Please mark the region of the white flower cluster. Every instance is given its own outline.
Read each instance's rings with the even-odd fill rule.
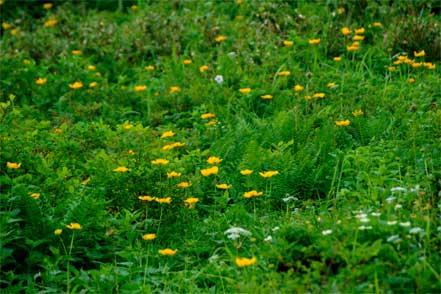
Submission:
[[[251,236],[252,234],[248,230],[238,227],[232,227],[230,228],[223,233],[228,236],[226,237],[233,240],[235,240],[237,239],[241,236]]]

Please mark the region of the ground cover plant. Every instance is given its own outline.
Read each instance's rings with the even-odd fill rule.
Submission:
[[[441,289],[441,99],[439,65],[441,57],[440,6],[437,1],[134,1],[28,1],[0,0],[1,17],[0,66],[0,186],[0,293],[352,293],[439,293]]]

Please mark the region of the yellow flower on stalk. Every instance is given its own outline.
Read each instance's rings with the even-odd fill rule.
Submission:
[[[174,250],[167,248],[166,249],[162,249],[158,250],[159,254],[166,256],[171,256],[175,255],[178,250],[176,249]]]
[[[93,88],[97,86],[99,84],[96,82],[92,82],[90,83],[89,84],[89,88]]]
[[[300,85],[298,85],[298,84],[294,86],[294,91],[296,92],[300,92],[304,90],[304,87]]]
[[[422,62],[416,63],[418,62],[414,62],[413,64],[412,62],[412,67],[416,68],[419,67],[420,67],[424,64]]]
[[[144,85],[136,85],[134,88],[135,92],[141,92],[146,90],[148,88]]]
[[[43,85],[47,83],[47,78],[39,78],[34,82],[38,85]]]
[[[14,169],[19,169],[21,167],[21,163],[17,163],[7,162],[7,168]]]
[[[414,51],[414,57],[420,57],[425,56],[425,52],[426,51],[422,50],[419,52]]]
[[[401,60],[397,60],[393,62],[394,65],[398,65],[402,63],[402,61]]]
[[[346,47],[347,51],[353,51],[351,52],[357,51],[359,50],[359,46],[357,45],[352,44],[352,45]]]
[[[58,21],[56,20],[58,19],[52,18],[48,20],[44,23],[44,27],[52,27],[56,25],[57,25]]]
[[[273,96],[271,95],[262,95],[261,98],[265,100],[269,100],[273,98]]]
[[[75,223],[71,222],[68,226],[67,224],[66,227],[72,230],[80,230],[82,228],[80,224],[79,223]]]
[[[236,265],[239,267],[245,267],[250,266],[256,263],[256,257],[249,258],[241,257],[236,257],[235,260]]]
[[[258,192],[255,190],[251,190],[253,191],[246,192],[244,193],[244,197],[246,198],[250,198],[260,196],[264,193],[262,192]]]
[[[2,28],[5,30],[7,30],[11,28],[13,26],[9,23],[5,22],[2,23]]]
[[[140,199],[142,201],[146,201],[151,202],[155,200],[156,198],[157,197],[147,196],[139,196],[138,199]]]
[[[318,39],[310,39],[308,42],[309,44],[314,45],[318,45],[320,42],[320,38],[316,38]]]
[[[26,59],[24,61],[23,59],[23,64],[28,65],[31,63],[30,60]]]
[[[277,74],[280,76],[289,76],[290,75],[290,71],[281,71]]]
[[[149,71],[152,71],[156,68],[152,65],[147,65],[149,66],[145,66],[144,68]]]
[[[82,51],[80,50],[73,50],[70,52],[74,55],[81,55],[82,53]]]
[[[19,31],[19,29],[17,28],[15,28],[11,30],[10,33],[12,35],[16,35]]]
[[[207,119],[215,117],[215,114],[211,113],[206,113],[201,115],[201,119]]]
[[[31,197],[35,199],[38,199],[39,198],[41,194],[39,193],[34,193],[30,192],[29,195]]]
[[[279,172],[277,171],[268,171],[264,172],[260,172],[259,175],[265,178],[269,178],[279,174]]]
[[[192,64],[192,60],[190,59],[186,59],[182,62],[186,65]]]
[[[241,88],[240,87],[239,92],[243,94],[247,94],[251,92],[251,88]]]
[[[347,27],[343,27],[341,30],[341,32],[343,35],[347,35],[351,34],[351,30]]]
[[[353,116],[355,117],[363,115],[365,113],[360,109],[356,110],[355,109],[352,113]]]
[[[216,36],[215,41],[219,43],[224,41],[228,38],[226,36],[222,35],[221,35],[217,37]]]
[[[123,127],[123,129],[128,130],[132,129],[134,126],[132,124],[128,123],[126,123]]]
[[[283,42],[284,46],[289,47],[293,46],[293,41],[284,40]]]
[[[169,160],[163,159],[157,159],[150,162],[154,165],[167,165],[169,162]]]
[[[155,201],[158,203],[163,204],[163,203],[168,204],[170,204],[172,201],[171,197],[159,198],[155,197],[154,200]]]
[[[208,70],[210,68],[206,65],[201,66],[199,67],[199,71],[202,73]]]
[[[171,86],[170,89],[169,93],[171,94],[180,92],[181,90],[181,88],[176,86]]]
[[[142,237],[142,239],[146,241],[150,241],[156,239],[156,234],[152,233],[148,234],[144,234]]]
[[[210,164],[214,165],[219,163],[223,160],[218,157],[212,156],[211,156],[207,159],[207,163]]]
[[[167,172],[167,177],[168,179],[176,177],[180,177],[181,175],[181,173],[178,173],[174,171],[170,171],[172,172]]]
[[[336,57],[335,58],[334,56],[333,61],[338,62],[342,60],[343,59],[339,56]]]
[[[362,27],[358,29],[355,29],[355,34],[364,34],[365,33],[365,29]]]
[[[184,200],[184,202],[188,207],[190,209],[194,208],[195,205],[199,200],[200,199],[193,197],[189,198],[188,198]]]
[[[391,66],[387,67],[390,72],[391,70],[391,72],[396,70],[396,67],[394,66]]]
[[[69,87],[72,89],[78,89],[83,87],[83,84],[81,82],[77,81],[72,84],[69,84]]]
[[[314,93],[312,97],[317,99],[322,98],[326,97],[325,96],[325,93],[317,92],[319,93]]]
[[[170,130],[171,131],[167,131],[162,134],[160,138],[162,139],[165,138],[171,137],[175,135],[175,134],[174,132]]]
[[[353,38],[354,41],[361,41],[365,39],[365,36],[359,35],[355,35]]]
[[[253,172],[253,170],[247,169],[243,170],[242,170],[239,172],[243,175],[251,175]]]
[[[177,187],[185,189],[186,188],[190,187],[191,185],[191,183],[189,182],[180,182],[182,183],[178,183],[177,186]]]
[[[213,174],[217,174],[219,170],[220,169],[216,166],[213,166],[213,167],[205,169],[203,169],[200,171],[203,176],[209,176]]]
[[[342,127],[340,126],[345,126],[345,127],[350,125],[350,120],[340,120],[342,121],[337,121],[335,122],[336,126]]]
[[[436,68],[436,65],[429,62],[423,64],[425,68],[430,69],[432,70]]]
[[[304,98],[306,99],[304,100],[311,100],[312,98],[312,96],[308,95],[307,94]]]
[[[129,171],[129,169],[127,167],[121,166],[113,170],[114,172],[118,172],[123,173]]]
[[[335,87],[336,84],[333,82],[329,82],[327,85],[328,88],[332,88]]]
[[[185,143],[180,142],[177,142],[163,146],[162,150],[166,151],[176,148],[176,147],[180,147],[185,146]]]
[[[337,10],[338,15],[339,14],[343,14],[345,12],[345,8],[343,7],[338,7]]]
[[[408,78],[407,81],[407,83],[414,83],[417,81],[413,78]]]
[[[54,232],[55,235],[61,235],[63,230],[61,229],[56,229]]]
[[[204,125],[209,126],[210,126],[214,125],[218,123],[218,120],[214,119],[215,120],[211,120]]]
[[[218,184],[215,186],[219,189],[226,190],[232,187],[230,186],[232,185],[225,184],[225,183],[223,184]]]
[[[138,10],[138,6],[137,5],[133,5],[129,8],[133,11],[137,11]]]
[[[371,25],[374,27],[382,27],[382,24],[379,22],[375,22]]]
[[[96,66],[94,65],[88,65],[87,69],[91,71],[95,71],[96,70]]]
[[[81,182],[82,185],[86,185],[90,182],[91,178],[89,177],[87,178]]]

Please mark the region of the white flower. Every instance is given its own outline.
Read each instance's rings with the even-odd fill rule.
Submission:
[[[397,224],[397,221],[387,221],[387,225],[393,225]]]
[[[400,242],[401,240],[399,237],[399,235],[394,235],[390,236],[388,239],[387,237],[387,242]]]
[[[375,217],[377,217],[381,216],[381,213],[377,212],[372,212],[371,215]]]
[[[222,75],[215,75],[217,76],[213,79],[220,85],[223,84],[224,80]]]
[[[389,203],[393,202],[396,198],[392,196],[387,198],[386,197],[386,202]]]
[[[412,224],[408,221],[406,222],[401,222],[399,225],[403,227],[408,227]]]
[[[360,213],[355,216],[355,217],[359,219],[362,219],[367,218],[367,214],[365,213]]]
[[[251,236],[251,232],[249,232],[249,231],[239,227],[232,227],[230,228],[223,233],[228,236],[226,237],[233,240],[234,240],[239,238],[241,235],[246,236]]]
[[[272,242],[272,236],[270,235],[268,236],[263,240],[266,242]]]
[[[415,187],[410,190],[411,192],[416,193],[420,190],[420,185],[416,185]]]
[[[358,220],[362,223],[368,223],[370,220],[366,217],[367,218],[362,218]]]
[[[368,230],[372,229],[372,226],[365,226],[363,225],[358,228],[360,230]]]
[[[279,230],[280,229],[279,226],[277,226],[273,228],[272,231],[275,232]]]
[[[328,235],[332,233],[332,230],[329,229],[327,230],[322,231],[322,235]]]
[[[415,227],[415,228],[410,229],[409,233],[412,234],[417,234],[422,233],[425,231],[419,227]]]
[[[394,187],[390,189],[392,190],[389,190],[393,193],[400,192],[406,192],[407,190],[406,188],[398,186],[399,187]]]
[[[402,208],[402,205],[400,204],[396,204],[394,208],[396,210],[398,210]]]
[[[209,259],[208,258],[209,263],[212,263],[216,261],[219,257],[217,254],[212,255]]]
[[[298,200],[298,198],[293,196],[288,196],[290,197],[282,198],[282,201],[286,202],[287,204],[287,202],[296,201]]]
[[[231,58],[237,57],[235,56],[237,55],[236,52],[229,52],[227,55]]]
[[[437,226],[437,231],[440,232],[441,232],[441,226],[439,226],[438,228]]]

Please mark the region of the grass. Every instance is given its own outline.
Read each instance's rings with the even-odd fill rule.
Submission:
[[[44,7],[44,1],[1,1],[0,156],[0,241],[1,291],[7,293],[207,293],[296,293],[315,292],[436,293],[441,290],[441,224],[440,220],[441,166],[441,144],[439,6],[435,1],[418,2],[396,1],[392,3],[340,1],[315,2],[223,1],[58,1]]]

